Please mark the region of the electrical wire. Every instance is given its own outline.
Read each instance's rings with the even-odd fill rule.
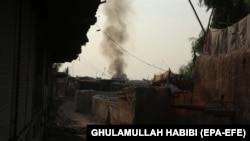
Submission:
[[[139,61],[147,65],[156,69],[158,69],[162,71],[167,71],[165,70],[164,70],[161,68],[151,64],[145,61],[134,55],[127,50],[125,49],[118,43],[110,36],[104,31],[102,30],[101,29],[98,25],[96,25],[98,29],[98,31],[102,31],[104,34],[106,36],[112,41],[115,46],[121,49],[125,52]]]
[[[112,77],[110,75],[105,73],[106,72],[103,72],[99,69],[96,67],[92,65],[91,64],[90,62],[85,59],[86,58],[81,57],[86,63],[87,61],[87,64],[83,63],[79,58],[79,62],[85,65],[86,65],[91,68],[105,76],[110,77]]]

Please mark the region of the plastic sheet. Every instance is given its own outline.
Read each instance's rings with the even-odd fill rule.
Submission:
[[[206,54],[211,55],[215,55],[226,54],[226,53],[242,49],[246,48],[250,48],[250,13],[249,15],[242,19],[238,22],[226,28],[222,29],[218,29],[210,28],[206,37],[206,42],[203,49],[203,53]]]

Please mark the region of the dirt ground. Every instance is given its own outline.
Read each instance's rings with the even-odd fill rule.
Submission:
[[[75,112],[75,108],[74,99],[73,97],[63,97],[60,101],[60,105],[56,108],[54,120],[46,127],[45,128],[44,141],[84,141],[86,140],[87,126],[89,124],[93,125],[94,124],[101,124],[102,122],[100,121],[95,117],[90,114],[86,114],[80,113]]]

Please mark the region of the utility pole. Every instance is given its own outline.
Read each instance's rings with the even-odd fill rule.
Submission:
[[[198,21],[204,33],[205,36],[206,32],[200,20],[194,7],[191,1],[192,0],[189,0],[189,2],[193,10]]]

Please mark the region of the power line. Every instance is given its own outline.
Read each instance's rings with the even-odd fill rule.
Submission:
[[[162,60],[161,68],[164,68],[163,67],[163,63],[169,68],[170,68],[164,60]],[[162,69],[162,70],[163,70],[164,69]]]
[[[85,59],[86,58],[80,57],[83,58],[84,61],[88,63],[87,64],[83,63],[79,58],[79,62],[85,65],[86,65],[91,68],[97,71],[103,75],[108,77],[112,77],[110,75],[105,73],[106,72],[103,72],[99,69],[96,67],[92,65],[91,64],[90,62]]]
[[[165,70],[164,70],[161,68],[153,65],[145,61],[134,55],[127,50],[122,47],[111,37],[104,31],[101,30],[99,26],[96,25],[98,29],[98,31],[102,31],[104,34],[105,35],[112,41],[115,46],[120,48],[127,53],[139,61],[147,65],[160,70],[163,71],[167,71]]]

